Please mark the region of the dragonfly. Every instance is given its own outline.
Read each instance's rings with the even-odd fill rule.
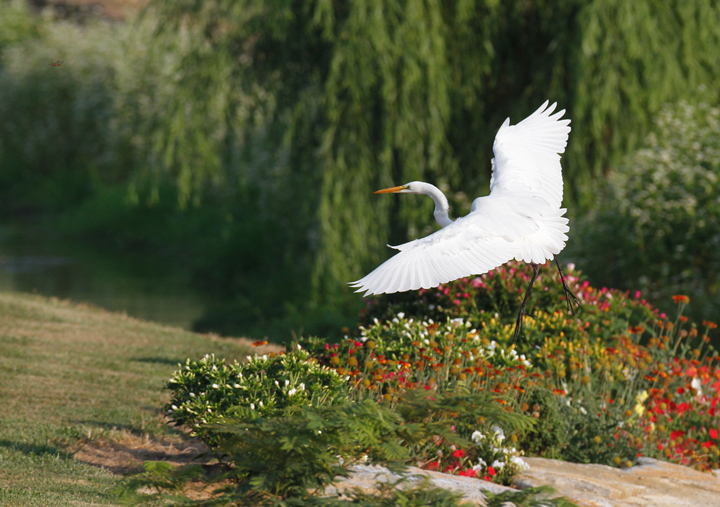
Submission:
[[[52,66],[63,66],[63,61],[59,60],[56,61],[56,62],[49,64]]]

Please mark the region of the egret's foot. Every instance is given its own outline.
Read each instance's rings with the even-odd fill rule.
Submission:
[[[573,303],[580,307],[581,305],[581,301],[571,290],[567,285],[563,279],[562,282],[565,293],[565,296],[568,309],[568,312],[574,316],[574,310]],[[572,304],[571,302],[572,298]]]
[[[566,303],[568,308],[568,312],[574,316],[574,308],[572,303],[575,303],[579,308],[581,305],[581,301],[572,291],[567,284],[563,273],[559,263],[556,256],[554,256],[555,261],[560,275],[562,285],[565,293]]]

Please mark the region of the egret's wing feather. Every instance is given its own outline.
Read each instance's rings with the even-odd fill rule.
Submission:
[[[516,125],[511,126],[508,118],[501,126],[496,136],[493,147],[495,158],[493,162],[493,173],[491,181],[491,195],[510,195],[518,193],[528,193],[543,198],[556,209],[560,208],[563,195],[563,184],[560,161],[560,155],[564,152],[570,130],[570,119],[561,119],[565,110],[552,114],[557,104],[548,105],[547,101],[531,115]]]
[[[349,284],[368,295],[399,292],[424,288],[431,288],[458,278],[484,273],[522,254],[522,244],[518,241],[525,235],[535,233],[538,228],[534,220],[515,213],[505,214],[495,205],[488,205],[461,218],[442,229],[424,238],[415,240],[395,247],[399,252],[362,279]]]

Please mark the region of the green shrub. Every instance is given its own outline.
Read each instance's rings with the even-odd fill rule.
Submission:
[[[530,430],[520,437],[517,445],[529,455],[550,458],[558,458],[562,456],[568,441],[569,424],[564,415],[556,394],[546,387],[540,386],[531,389],[520,408],[524,412],[536,418],[537,422]]]
[[[169,417],[177,424],[191,427],[194,434],[211,446],[219,445],[220,439],[207,425],[220,423],[228,419],[236,418],[250,410],[259,415],[274,415],[294,406],[318,406],[332,405],[343,401],[347,398],[349,387],[347,381],[334,370],[321,366],[305,351],[298,349],[286,354],[248,357],[248,362],[240,364],[236,362],[230,365],[212,355],[207,355],[198,361],[187,360],[186,364],[172,376],[165,387],[173,392],[171,400],[165,407]]]
[[[439,436],[462,448],[470,443],[449,428],[446,420],[437,420],[438,412],[457,410],[462,406],[468,413],[492,415],[492,401],[484,395],[463,396],[409,392],[396,407],[368,400],[321,407],[297,406],[288,407],[282,415],[263,417],[253,410],[245,409],[237,413],[243,418],[211,426],[220,434],[226,435],[218,446],[230,464],[220,475],[197,466],[175,469],[166,464],[145,463],[146,472],[132,479],[122,492],[126,500],[135,503],[149,502],[163,497],[178,506],[188,499],[183,495],[184,487],[191,479],[209,483],[220,480],[230,481],[213,499],[195,505],[214,505],[226,503],[238,505],[340,505],[337,497],[321,498],[320,494],[338,477],[348,477],[351,464],[359,462],[384,465],[396,472],[403,472],[412,447]],[[395,501],[407,505],[428,505],[419,502],[429,502],[433,505],[457,505],[458,496],[423,484],[418,487],[402,491],[394,484],[379,488],[378,495],[353,491],[348,494],[362,505],[392,505]],[[148,495],[137,492],[142,486],[146,492],[149,485],[159,493]],[[543,496],[542,492],[536,491],[517,496],[523,498]]]
[[[0,56],[6,47],[16,44],[24,40],[36,38],[41,35],[42,27],[42,23],[40,19],[32,14],[28,4],[19,0],[0,0]],[[0,63],[0,70],[2,66]]]
[[[720,246],[720,204],[717,198],[720,188],[720,108],[702,102],[695,104],[681,102],[663,108],[656,118],[653,131],[646,139],[643,147],[626,158],[621,166],[611,173],[607,182],[607,191],[595,210],[577,221],[569,246],[569,254],[575,257],[592,281],[624,289],[640,290],[667,311],[670,307],[666,302],[672,294],[688,294],[694,301],[694,318],[715,314],[720,308],[720,257],[716,254]]]

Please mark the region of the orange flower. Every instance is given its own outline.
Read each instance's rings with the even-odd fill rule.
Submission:
[[[688,304],[689,302],[689,297],[685,295],[674,295],[672,300],[676,303],[681,303]]]
[[[717,328],[717,324],[711,321],[704,320],[703,323],[703,325],[711,329],[713,329]]]
[[[262,341],[257,341],[252,343],[253,346],[258,346],[267,345],[268,343],[269,342],[265,341],[260,340]]]
[[[688,318],[685,316],[681,316],[680,315],[679,320],[684,323],[685,322],[687,322]]]

